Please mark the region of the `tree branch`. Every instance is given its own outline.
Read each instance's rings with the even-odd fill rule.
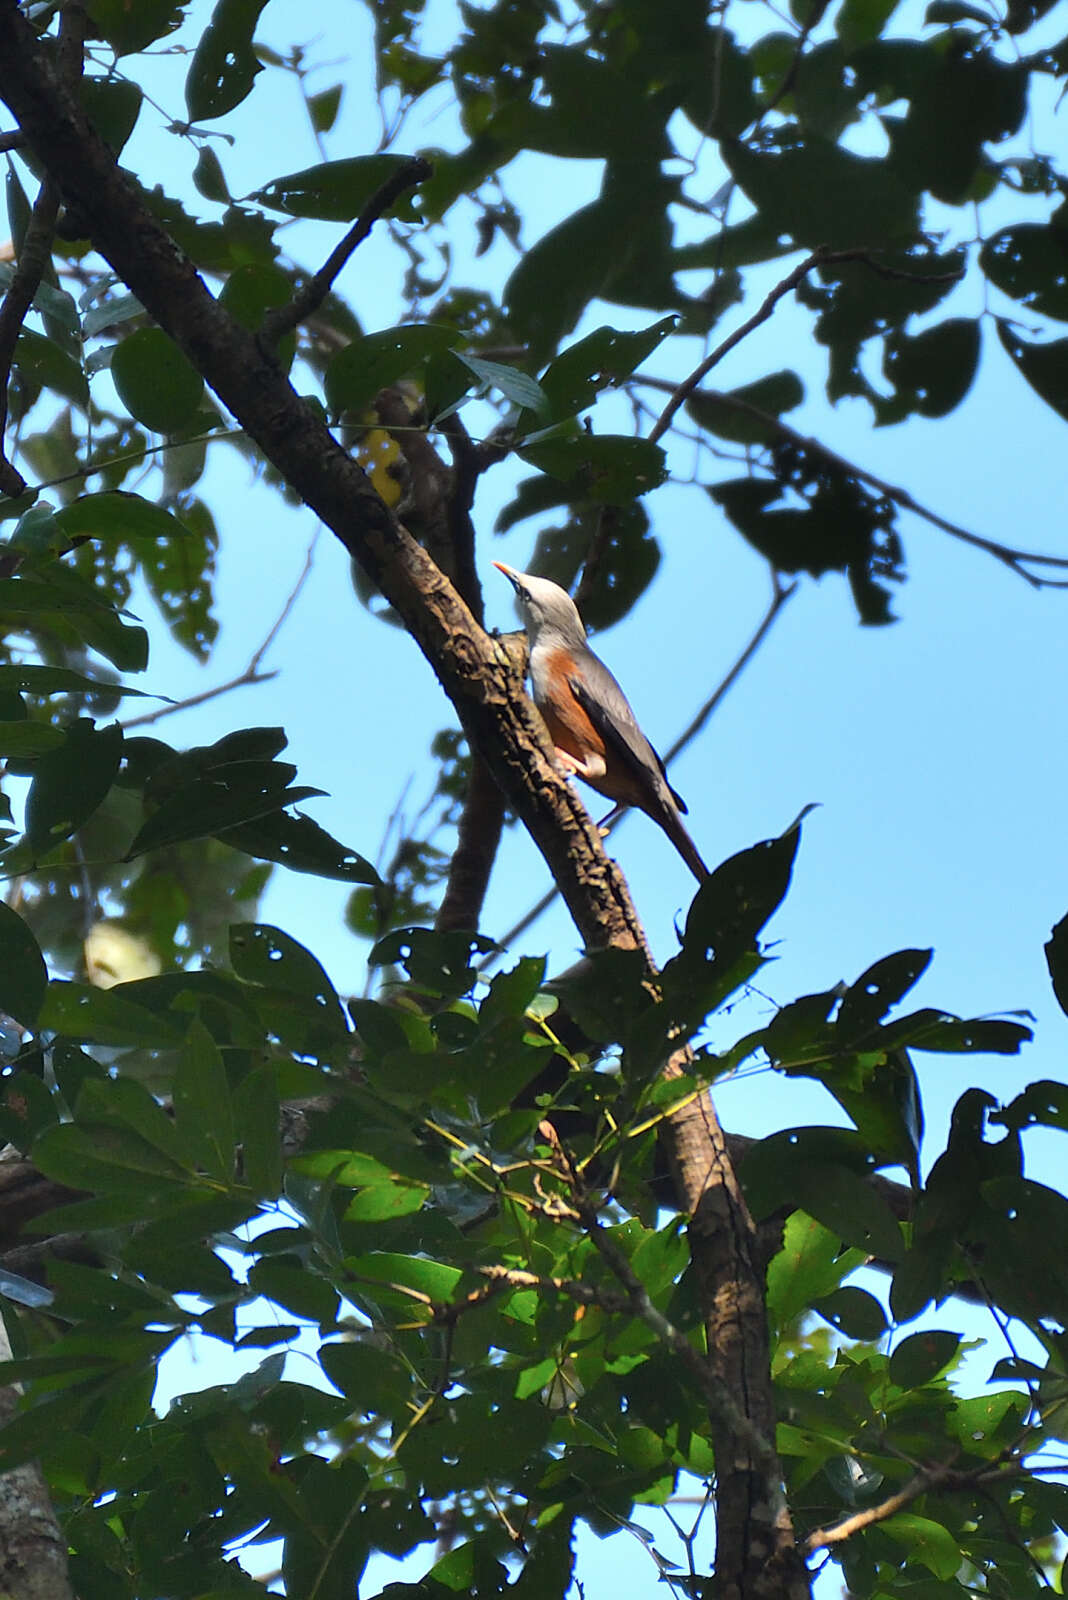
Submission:
[[[41,184],[18,256],[14,274],[0,309],[0,492],[14,497],[22,494],[27,486],[26,480],[8,460],[2,446],[8,412],[8,391],[12,364],[19,336],[49,260],[51,243],[60,203],[58,186],[46,175]]]
[[[42,180],[25,234],[18,252],[14,273],[0,309],[0,493],[14,497],[21,495],[27,487],[26,481],[7,459],[4,449],[10,375],[16,347],[26,317],[50,261],[51,245],[60,204],[60,191],[54,179],[47,173]],[[60,70],[73,81],[81,75],[86,20],[81,0],[73,0],[61,14],[57,51]]]
[[[356,249],[369,235],[376,221],[407,191],[427,180],[433,169],[424,158],[414,157],[404,163],[375,191],[352,226],[318,271],[304,283],[287,304],[273,309],[265,315],[259,331],[259,339],[263,348],[269,351],[277,345],[281,338],[317,311],[330,291],[334,282]]]
[[[224,683],[121,722],[124,731],[153,724],[166,717],[209,702],[240,687],[259,684],[270,681],[278,675],[277,670],[264,673],[259,670],[264,656],[288,618],[311,572],[315,546],[318,536],[317,532],[309,545],[301,572],[278,617],[261,644],[257,647],[243,672]]]
[[[867,484],[903,509],[919,517],[957,540],[991,555],[1034,587],[1068,587],[1068,581],[1046,578],[1026,570],[1030,564],[1055,569],[1068,569],[1068,557],[1019,549],[974,533],[918,502],[909,491],[892,484],[846,458],[814,437],[803,434],[772,413],[767,412],[742,397],[721,391],[700,389],[700,398],[730,407],[758,421],[778,438],[818,457],[835,468]],[[675,395],[676,387],[667,381],[642,375],[633,381]]]
[[[750,317],[716,347],[683,381],[672,389],[671,396],[649,435],[650,442],[656,443],[667,431],[676,413],[712,369],[734,348],[759,326],[769,319],[779,301],[796,287],[814,268],[852,261],[860,262],[883,275],[929,281],[933,279],[919,274],[911,274],[876,263],[870,250],[857,248],[834,251],[820,246],[811,253],[768,293],[761,305]],[[946,276],[959,277],[959,273]]]

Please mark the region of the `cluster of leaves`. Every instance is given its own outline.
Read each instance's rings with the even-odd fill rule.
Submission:
[[[149,641],[125,609],[140,585],[181,644],[203,658],[213,643],[214,519],[198,492],[213,442],[246,452],[188,360],[87,248],[88,220],[68,211],[13,360],[8,413],[34,487],[0,502],[13,531],[0,558],[0,754],[26,803],[21,831],[7,802],[3,869],[20,883],[18,907],[0,906],[0,1006],[10,1019],[0,1132],[73,1197],[43,1225],[86,1236],[85,1260],[49,1262],[47,1287],[3,1270],[23,1412],[0,1440],[3,1464],[40,1454],[72,1549],[81,1596],[257,1594],[233,1552],[280,1539],[289,1593],[350,1596],[369,1555],[443,1543],[416,1592],[565,1594],[578,1522],[607,1534],[713,1470],[706,1401],[618,1280],[574,1203],[577,1172],[651,1307],[700,1349],[702,1336],[680,1220],[659,1211],[656,1128],[675,1104],[746,1061],[824,1082],[853,1126],[790,1130],[751,1150],[743,1174],[752,1210],[786,1229],[768,1272],[781,1450],[800,1537],[909,1483],[916,1462],[955,1470],[837,1549],[854,1595],[1029,1594],[1068,1517],[1064,1489],[1014,1469],[1064,1432],[1067,1287],[1064,1198],[1022,1176],[1023,1129],[1068,1124],[1062,1086],[1038,1083],[1004,1109],[971,1092],[908,1223],[869,1178],[901,1166],[918,1182],[922,1111],[908,1050],[1018,1050],[1022,1024],[892,1012],[923,973],[929,952],[898,951],[848,986],[801,998],[727,1049],[703,1031],[760,968],[760,933],[788,887],[797,828],[726,863],[698,895],[657,997],[642,985],[637,958],[608,952],[546,995],[542,963],[526,960],[485,984],[475,968],[485,944],[406,927],[375,946],[385,997],[344,1004],[317,959],[281,931],[250,920],[270,863],[354,883],[351,925],[374,934],[425,909],[432,866],[424,852],[398,892],[291,806],[318,791],[295,785],[281,730],[256,727],[186,752],[110,722]],[[943,315],[960,273],[977,273],[1000,297],[999,340],[1035,393],[1068,418],[1065,343],[1020,331],[1013,312],[1066,321],[1064,179],[1051,159],[1013,145],[1034,82],[1068,72],[1068,46],[1027,49],[1050,4],[1012,2],[1000,22],[957,0],[933,4],[920,39],[892,35],[893,0],[842,0],[746,38],[696,0],[595,4],[462,7],[458,38],[440,55],[419,47],[420,4],[374,6],[378,84],[398,123],[446,87],[458,106],[460,136],[417,195],[393,206],[389,225],[409,259],[407,323],[370,334],[336,295],[277,350],[371,464],[384,436],[371,413],[380,390],[404,384],[419,422],[445,428],[469,399],[489,397],[502,418],[493,446],[531,467],[499,515],[499,530],[543,518],[536,566],[569,582],[598,536],[586,616],[602,626],[626,612],[653,578],[660,554],[643,501],[669,469],[660,444],[602,428],[601,395],[627,387],[643,421],[651,405],[638,373],[675,331],[704,337],[745,291],[744,271],[818,247],[858,255],[822,262],[800,291],[828,357],[828,394],[866,397],[880,423],[947,413],[969,390],[986,319]],[[183,125],[198,204],[145,186],[142,197],[240,322],[255,330],[302,276],[280,243],[293,220],[353,221],[403,158],[389,150],[279,175],[237,200],[208,127],[253,94],[263,66],[304,79],[304,61],[253,45],[262,4],[220,0],[190,57]],[[777,371],[687,406],[703,446],[737,450],[745,475],[710,485],[715,502],[776,571],[846,574],[863,619],[880,622],[903,561],[894,508],[840,465],[785,440],[778,420],[804,398],[797,374]],[[520,153],[604,164],[600,196],[531,245],[497,297],[427,263],[471,200],[480,252],[520,235],[505,168]],[[93,0],[84,105],[113,150],[122,152],[144,108],[132,55],[182,38],[188,8],[171,0]],[[851,1276],[872,1257],[888,1269],[894,1329],[956,1291],[976,1288],[1032,1330],[1048,1364],[999,1363],[1005,1390],[962,1399],[958,1334],[918,1331],[887,1348],[888,1310]],[[267,1357],[256,1371],[155,1412],[150,1405],[159,1357],[190,1329]],[[85,936],[110,917],[145,942],[152,974],[108,988],[86,983]],[[996,198],[1026,213],[978,241],[934,238],[930,219]],[[13,156],[6,190],[17,256],[30,225],[29,158]],[[340,84],[306,99],[315,134],[329,134],[343,98]],[[665,1084],[658,1068],[682,1038],[699,1045],[692,1076]],[[603,301],[643,328],[574,332]],[[690,156],[717,139],[727,181],[709,203],[709,168]],[[1068,993],[1063,936],[1050,952],[1059,993]],[[543,1128],[548,1117],[567,1140],[573,1173]],[[459,758],[454,742],[442,755],[446,796]]]
[[[629,510],[601,564],[594,620],[609,621],[634,602],[656,569],[656,547],[636,500],[664,478],[663,454],[638,438],[583,430],[576,421],[606,388],[626,383],[669,330],[703,335],[744,295],[746,271],[812,248],[855,251],[862,260],[826,262],[798,291],[828,352],[828,395],[866,397],[879,424],[944,415],[960,403],[974,379],[987,320],[1031,389],[1067,417],[1065,340],[1033,336],[1035,319],[1067,319],[1065,178],[1050,155],[1024,147],[1020,133],[1035,87],[1068,71],[1068,43],[1034,44],[1051,5],[1010,6],[1004,19],[967,4],[930,7],[920,37],[895,32],[896,5],[794,6],[794,28],[735,31],[697,0],[630,0],[610,8],[581,4],[566,28],[554,4],[465,10],[453,45],[433,56],[420,49],[421,5],[374,6],[378,89],[398,129],[449,91],[457,114],[456,149],[428,151],[436,171],[419,193],[393,206],[393,233],[414,262],[441,251],[445,274],[411,269],[410,326],[369,334],[333,295],[300,336],[300,354],[333,413],[361,417],[381,386],[403,379],[419,386],[426,423],[441,422],[474,391],[502,399],[519,453],[554,481],[529,480],[504,510],[500,526],[562,506],[568,521],[539,551],[543,570],[565,579],[588,546],[594,512],[608,504]],[[25,461],[66,500],[92,474],[113,490],[140,468],[151,433],[170,441],[157,463],[160,502],[181,524],[92,529],[122,542],[124,560],[141,571],[181,641],[202,654],[211,642],[210,581],[215,528],[195,489],[222,416],[196,372],[127,292],[85,256],[82,218],[66,215],[57,259],[35,297],[44,330],[24,329],[15,357],[11,405]],[[184,135],[204,216],[157,187],[144,198],[200,269],[223,278],[220,301],[250,328],[291,295],[297,269],[282,256],[280,229],[295,219],[352,220],[401,156],[348,157],[273,178],[244,200],[233,197],[210,125],[253,95],[265,66],[305,77],[303,51],[284,58],[253,42],[261,5],[219,4],[189,59]],[[890,614],[878,577],[903,575],[893,507],[878,521],[848,470],[822,494],[771,513],[769,502],[797,487],[777,447],[776,420],[804,397],[799,377],[776,372],[689,409],[704,442],[742,446],[748,479],[722,485],[715,498],[744,537],[781,570],[846,573],[865,622]],[[459,276],[452,207],[473,199],[481,254],[522,224],[504,189],[509,164],[524,151],[555,162],[603,161],[601,194],[529,246],[497,298]],[[189,37],[182,5],[144,5],[133,22],[123,7],[101,1],[88,7],[96,40],[82,94],[92,119],[117,152],[133,135],[145,102],[131,59],[154,43]],[[637,349],[610,329],[565,350],[576,324],[601,302],[658,315]],[[946,315],[947,297],[974,273],[995,294],[983,316]],[[306,99],[315,136],[328,134],[343,102],[341,84]],[[7,201],[17,250],[32,208],[11,157]],[[967,217],[966,237],[947,240],[946,218]],[[971,238],[973,205],[997,225]],[[506,364],[479,355],[497,346],[521,352]],[[25,425],[41,400],[49,415],[36,433]],[[110,371],[117,405],[91,380]]]
[[[665,1084],[652,1069],[668,1035],[697,1034],[766,958],[757,937],[787,888],[798,829],[726,862],[697,896],[659,1000],[634,985],[626,957],[606,955],[564,987],[567,1021],[538,961],[525,958],[487,983],[476,974],[489,942],[415,928],[391,935],[372,952],[390,998],[344,1003],[316,957],[275,927],[233,925],[227,969],[169,973],[101,990],[46,978],[32,935],[11,910],[0,921],[4,971],[22,973],[27,1041],[4,1083],[2,1132],[75,1197],[41,1223],[92,1239],[97,1260],[51,1263],[48,1290],[5,1273],[5,1291],[23,1305],[5,1378],[26,1384],[24,1411],[0,1438],[4,1465],[39,1453],[63,1516],[78,1594],[197,1596],[254,1592],[233,1552],[279,1541],[288,1593],[350,1596],[372,1552],[402,1556],[450,1532],[426,1579],[388,1592],[564,1595],[571,1580],[576,1522],[607,1535],[714,1469],[705,1396],[622,1286],[575,1205],[575,1172],[652,1307],[700,1349],[702,1333],[682,1221],[655,1206],[654,1133],[663,1114],[730,1063],[760,1051],[780,1069],[820,1076],[854,1118],[854,1129],[800,1129],[755,1145],[743,1170],[753,1208],[788,1219],[767,1279],[782,1453],[800,1536],[899,1490],[919,1463],[951,1463],[958,1476],[840,1548],[852,1594],[966,1594],[960,1574],[982,1575],[991,1594],[1037,1593],[1036,1567],[1068,1524],[1068,1491],[998,1470],[1060,1437],[1065,1348],[1043,1322],[1064,1317],[1068,1283],[1060,1250],[1068,1202],[1020,1176],[1020,1129],[1068,1123],[1064,1089],[1039,1083],[996,1116],[1009,1132],[999,1144],[984,1139],[986,1105],[967,1095],[909,1228],[864,1179],[901,1159],[918,1117],[905,1048],[1016,1050],[1028,1031],[1013,1021],[964,1023],[930,1011],[884,1020],[925,967],[927,952],[903,952],[876,965],[850,988],[800,1000],[727,1054],[699,1051],[693,1077]],[[885,1347],[888,1315],[875,1295],[847,1281],[874,1254],[894,1273],[890,1302],[897,1328],[967,1278],[1032,1327],[1049,1353],[1048,1368],[1001,1362],[1009,1387],[964,1399],[949,1378],[962,1350],[957,1333],[921,1331]],[[206,1333],[237,1351],[270,1350],[256,1370],[152,1411],[155,1364],[188,1331]],[[545,1140],[545,1118],[566,1129],[572,1171]],[[568,1051],[560,1035],[577,1021],[594,1042]],[[981,1503],[961,1485],[984,1472]],[[813,1313],[826,1331],[802,1336]]]

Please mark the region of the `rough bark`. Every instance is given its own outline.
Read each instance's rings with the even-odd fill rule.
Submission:
[[[0,1475],[0,1594],[7,1600],[75,1600],[67,1569],[67,1543],[60,1529],[41,1470],[35,1462],[28,1462]],[[0,1387],[0,1428],[14,1417],[19,1405],[18,1386]],[[0,1361],[10,1360],[12,1353],[2,1318],[0,1318]]]

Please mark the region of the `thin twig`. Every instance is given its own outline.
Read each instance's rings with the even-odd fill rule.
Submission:
[[[859,1512],[830,1527],[814,1530],[803,1542],[802,1548],[808,1554],[842,1543],[868,1527],[894,1516],[921,1495],[932,1489],[972,1490],[1025,1471],[1017,1462],[999,1461],[994,1463],[986,1462],[972,1469],[960,1470],[949,1462],[921,1469],[899,1492],[876,1505]]]
[[[277,619],[260,645],[253,654],[243,672],[222,684],[122,722],[123,731],[152,724],[170,715],[199,706],[241,687],[264,683],[278,676],[277,670],[264,673],[259,670],[264,656],[288,618],[311,572],[315,547],[318,537],[318,529],[308,548],[302,570]]]
[[[669,766],[703,729],[705,725],[761,646],[785,605],[799,589],[796,582],[783,589],[777,576],[773,573],[773,595],[768,607],[753,634],[727,673],[688,725],[667,750],[664,757],[665,765]],[[557,896],[559,890],[553,885],[498,942],[504,949],[510,948],[549,907]],[[603,837],[607,837],[625,816],[628,808],[614,808],[598,827]]]
[[[918,502],[909,491],[893,484],[849,460],[814,437],[804,435],[773,414],[767,412],[743,398],[719,391],[700,390],[700,398],[728,405],[763,424],[781,439],[819,458],[841,471],[869,485],[904,510],[916,515],[961,542],[985,552],[1004,564],[1035,588],[1068,586],[1068,582],[1041,577],[1027,570],[1028,564],[1060,569],[1068,569],[1068,557],[1023,550],[974,533]],[[664,380],[642,377],[636,380],[647,386],[675,394],[675,386]]]
[[[376,221],[407,191],[426,181],[432,174],[432,166],[421,157],[413,157],[399,166],[371,197],[352,226],[318,271],[302,285],[287,304],[271,311],[264,317],[259,336],[260,346],[266,350],[273,349],[284,335],[294,329],[321,306],[336,279],[355,250],[370,233]]]
[[[798,75],[805,46],[813,30],[823,18],[830,0],[815,0],[811,7],[809,14],[798,36],[792,59],[777,88],[766,104],[762,107],[754,129],[759,128],[765,116],[777,106],[793,88]]]
[[[717,687],[687,726],[667,750],[664,757],[665,763],[672,763],[701,731],[761,646],[784,607],[799,589],[796,581],[783,588],[777,573],[772,572],[773,592],[767,609],[750,639]]]
[[[16,130],[0,133],[0,153],[16,150],[22,148],[25,142],[21,130]]]
[[[872,250],[861,248],[834,251],[821,246],[810,254],[770,291],[756,312],[725,339],[676,387],[648,437],[655,444],[667,431],[676,413],[712,369],[734,348],[771,316],[777,303],[792,290],[813,270],[819,267],[853,261],[860,262],[884,275],[909,278],[921,282],[932,281],[926,276],[909,273],[874,262]],[[955,278],[961,275],[957,273],[948,276]]]

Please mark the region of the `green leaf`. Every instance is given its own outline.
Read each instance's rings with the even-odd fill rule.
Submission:
[[[1022,223],[1001,230],[985,242],[980,253],[980,264],[988,279],[1006,294],[1019,301],[1031,311],[1062,320],[1068,320],[1068,239],[1063,230],[1051,224]]]
[[[468,993],[477,981],[477,973],[471,959],[473,955],[484,955],[497,948],[485,935],[410,927],[394,930],[372,948],[368,960],[370,966],[402,965],[414,984],[449,999]]]
[[[283,1179],[282,1157],[279,1130],[279,1100],[274,1072],[270,1067],[257,1067],[246,1076],[233,1098],[235,1135],[242,1150],[242,1163],[244,1180],[253,1192],[265,1200],[275,1200],[281,1192]]]
[[[207,1173],[226,1185],[232,1181],[234,1166],[234,1134],[229,1085],[221,1054],[211,1035],[201,1022],[193,1021],[184,1041],[174,1079],[173,1098],[176,1126],[184,1147]]]
[[[912,409],[927,417],[942,417],[957,407],[969,391],[976,374],[980,353],[980,333],[978,320],[971,318],[949,318],[913,337],[900,330],[892,330],[885,342],[883,369],[887,378]]]
[[[195,187],[206,198],[221,204],[229,202],[231,198],[221,163],[217,154],[209,145],[205,144],[201,149],[192,174]]]
[[[234,268],[219,294],[219,301],[240,324],[252,332],[257,332],[268,312],[288,303],[292,296],[294,286],[289,276],[274,264],[251,263]],[[290,331],[277,345],[278,359],[288,372],[296,347],[296,334]]]
[[[878,36],[901,0],[844,0],[835,17],[835,30],[847,51]]]
[[[308,787],[286,787],[296,770],[291,764],[254,760],[215,766],[167,797],[140,827],[127,852],[127,860],[169,844],[222,834],[244,823],[252,823],[301,800],[323,793]]]
[[[86,340],[93,338],[105,330],[117,327],[134,318],[145,315],[141,302],[132,293],[107,298],[90,307],[83,318],[83,335]]]
[[[777,1327],[786,1327],[817,1301],[834,1295],[844,1279],[864,1259],[860,1251],[850,1250],[843,1252],[837,1235],[803,1212],[795,1211],[788,1218],[783,1231],[782,1247],[769,1264],[767,1278],[769,1313]]]
[[[389,1298],[392,1304],[398,1303],[416,1312],[426,1297],[437,1303],[447,1303],[463,1275],[460,1269],[447,1264],[420,1257],[384,1252],[376,1252],[348,1259],[347,1266],[357,1284],[365,1280],[376,1286],[376,1292],[386,1290],[388,1286],[398,1286],[397,1292]],[[404,1295],[403,1289],[415,1291],[412,1295]]]
[[[183,16],[178,0],[138,0],[137,6],[131,6],[127,0],[89,0],[87,9],[96,28],[120,56],[139,52],[180,26]]]
[[[308,111],[314,130],[321,134],[330,131],[336,120],[343,92],[343,84],[339,84],[308,97]]]
[[[141,109],[144,93],[132,79],[115,75],[105,78],[85,77],[81,87],[81,97],[89,119],[116,156],[121,152],[132,133]]]
[[[430,1193],[428,1187],[409,1183],[389,1182],[361,1189],[345,1209],[344,1218],[345,1222],[373,1223],[412,1214],[422,1209]]]
[[[66,735],[62,728],[30,719],[12,721],[0,721],[0,755],[22,759],[36,758],[56,749],[65,743]]]
[[[891,1353],[889,1367],[891,1381],[904,1389],[914,1389],[928,1383],[946,1368],[955,1357],[962,1341],[959,1334],[943,1330],[924,1330],[901,1341]]]
[[[83,495],[55,513],[55,521],[67,541],[82,537],[118,543],[138,539],[190,538],[189,531],[175,515],[163,507],[136,494],[123,491],[111,491],[103,493]]]
[[[155,433],[173,433],[186,425],[197,412],[202,402],[204,389],[203,379],[174,342],[161,328],[137,329],[118,344],[112,357],[111,374],[120,399],[130,414]]]
[[[483,383],[490,388],[498,390],[507,400],[520,409],[527,409],[546,418],[549,410],[548,399],[541,385],[531,376],[514,367],[476,357],[455,349],[453,354]]]
[[[683,955],[728,965],[753,945],[759,933],[786,895],[799,842],[802,815],[778,838],[765,840],[731,857],[715,869],[697,893],[688,913],[683,936]]]
[[[346,848],[310,818],[300,813],[294,815],[286,811],[274,811],[253,821],[224,829],[219,835],[226,843],[256,858],[280,863],[295,871],[344,882],[375,885],[381,881],[372,864],[356,852]]]
[[[201,36],[186,80],[185,95],[190,120],[195,122],[212,119],[231,111],[247,97],[262,66],[253,49],[252,38],[266,0],[217,0],[210,23]]]
[[[80,719],[68,729],[63,746],[47,753],[36,763],[26,804],[25,842],[35,860],[45,856],[58,844],[70,837],[92,816],[108,794],[117,774],[122,755],[123,733],[118,723],[99,729],[88,719]]]
[[[184,1176],[193,1166],[175,1123],[158,1101],[142,1084],[131,1078],[89,1078],[83,1082],[74,1110],[77,1123],[82,1129],[100,1129],[128,1128],[168,1159],[173,1166],[175,1176]]]
[[[1068,914],[1053,927],[1049,941],[1044,946],[1047,964],[1056,998],[1063,1012],[1068,1016]]]
[[[1068,1085],[1056,1080],[1042,1080],[1031,1084],[1000,1112],[991,1112],[989,1120],[993,1123],[1001,1124],[1014,1133],[1036,1124],[1053,1127],[1068,1131]]]
[[[881,1196],[858,1175],[847,1167],[832,1163],[799,1167],[796,1171],[796,1204],[852,1245],[884,1260],[897,1261],[904,1251],[900,1225]]]
[[[677,326],[677,317],[669,316],[640,331],[626,332],[607,326],[602,327],[569,347],[550,364],[541,380],[541,387],[548,400],[552,415],[559,420],[578,415],[593,404],[599,391],[630,376]]]
[[[108,604],[104,602],[77,572],[54,562],[49,565],[47,580],[29,577],[0,578],[0,615],[31,616],[36,623],[53,628],[62,636],[72,629],[88,644],[122,670],[142,670],[147,661],[148,642],[145,630],[138,625],[130,625]]]
[[[745,444],[764,444],[773,442],[778,436],[773,423],[749,413],[746,408],[751,406],[773,419],[801,404],[804,398],[804,388],[798,375],[790,370],[780,370],[748,384],[721,394],[697,390],[686,403],[686,410],[700,426],[722,438]]]
[[[284,991],[309,1001],[318,1013],[327,1018],[343,1032],[347,1032],[345,1016],[335,989],[322,966],[307,949],[280,929],[266,924],[233,924],[230,929],[229,947],[231,962],[236,973],[246,982]]]
[[[548,431],[527,437],[518,453],[522,459],[550,475],[568,482],[574,492],[580,492],[597,503],[622,506],[660,486],[667,478],[666,458],[662,448],[646,439],[621,435],[594,435],[578,432],[550,437]]]
[[[851,987],[843,997],[836,1018],[835,1031],[844,1041],[855,1042],[864,1040],[888,1012],[920,979],[930,963],[933,950],[902,950],[873,964]]]
[[[813,1302],[813,1309],[834,1327],[852,1339],[874,1341],[882,1337],[887,1327],[886,1315],[878,1300],[865,1290],[848,1286]]]
[[[380,390],[417,371],[434,355],[450,349],[460,339],[455,329],[433,324],[416,324],[372,333],[350,343],[332,358],[323,377],[329,411],[335,416],[347,411],[360,413],[371,404]]]
[[[1018,369],[1039,397],[1064,419],[1068,421],[1068,339],[1038,343],[1026,341],[1008,321],[997,318],[999,339]]]
[[[362,1412],[376,1416],[399,1417],[404,1416],[412,1385],[412,1376],[400,1361],[388,1351],[377,1348],[371,1341],[357,1340],[352,1342],[324,1344],[319,1348],[319,1362],[328,1378]]]
[[[953,1578],[961,1565],[962,1552],[956,1540],[944,1525],[912,1513],[900,1512],[881,1522],[881,1530],[908,1551],[907,1560],[909,1564],[917,1563],[927,1567],[938,1578],[946,1582]]]
[[[39,1026],[71,1039],[90,1041],[101,1045],[152,1048],[164,1048],[181,1043],[188,1020],[171,1013],[155,1013],[127,998],[126,991],[137,985],[119,985],[109,990],[62,981],[53,981],[49,986],[39,1017]]]
[[[152,1216],[161,1198],[188,1192],[191,1174],[135,1131],[117,1124],[101,1124],[88,1129],[69,1123],[45,1131],[35,1142],[33,1154],[35,1165],[48,1176],[75,1189],[95,1191],[133,1203],[112,1213],[116,1221]],[[102,1215],[98,1208],[92,1227],[102,1225]]]
[[[28,1028],[34,1026],[45,996],[48,980],[47,971],[39,946],[31,931],[21,917],[5,903],[0,900],[0,1009]]]
[[[13,365],[27,385],[52,391],[85,410],[89,401],[88,381],[82,366],[63,351],[56,342],[23,327],[16,344]]]
[[[383,154],[328,162],[273,180],[251,197],[266,205],[294,216],[309,217],[335,221],[350,221],[356,218],[379,188],[413,158],[405,155]],[[412,210],[411,195],[404,195],[385,213],[416,220],[417,214]]]
[[[856,154],[818,136],[810,135],[803,144],[783,149],[758,150],[733,140],[724,143],[723,154],[733,174],[761,215],[771,219],[779,234],[788,234],[799,247],[840,249],[911,240],[917,233],[919,220],[917,195],[897,177],[886,161]]]
[[[31,665],[0,665],[0,693],[25,692],[39,697],[57,693],[80,692],[94,694],[146,697],[146,692],[118,684],[90,678],[80,673],[65,668]]]

